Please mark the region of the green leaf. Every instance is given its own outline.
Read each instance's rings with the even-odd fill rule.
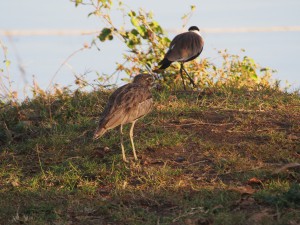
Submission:
[[[140,26],[138,21],[137,17],[132,16],[131,18],[131,22],[132,24],[136,29],[141,36],[144,36],[145,35],[146,29],[144,26]]]
[[[11,62],[12,61],[8,60],[3,61],[5,62],[6,67],[9,67],[11,63]]]
[[[132,16],[131,18],[131,22],[133,26],[137,28],[139,25],[139,24],[137,20],[137,18]]]
[[[250,76],[253,80],[257,81],[258,79],[258,77],[256,73],[252,73]]]
[[[142,25],[138,27],[137,28],[137,29],[139,33],[141,36],[145,36],[145,34],[147,31],[147,29]]]
[[[265,67],[260,69],[261,72],[268,71],[272,71],[273,73],[272,69],[268,67]]]
[[[154,33],[161,34],[163,33],[163,31],[161,27],[157,21],[153,21],[150,23],[148,24],[152,27],[151,28],[156,32]]]
[[[151,11],[148,13],[148,16],[151,20],[153,17],[153,12]]]
[[[138,36],[139,32],[135,29],[132,29],[131,32],[131,34],[135,35],[133,36]]]
[[[75,5],[76,7],[83,2],[81,1],[83,0],[76,0]]]
[[[131,11],[127,14],[131,17],[135,17],[136,15],[137,14],[133,11]]]
[[[98,37],[100,41],[104,42],[104,41],[108,40],[112,40],[113,39],[112,30],[108,28],[103,28],[101,32]]]
[[[113,35],[109,35],[108,38],[108,40],[111,40],[109,41],[113,40]]]
[[[162,40],[162,44],[166,46],[169,45],[170,41],[171,42],[169,38],[168,37],[164,37]]]

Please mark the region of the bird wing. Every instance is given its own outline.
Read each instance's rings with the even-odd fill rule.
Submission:
[[[117,104],[116,102],[119,97],[118,96],[122,95],[123,92],[128,88],[129,84],[128,84],[119,88],[113,92],[109,98],[107,103],[100,117],[98,128],[98,130],[107,126],[108,121],[110,121],[112,122],[109,123],[116,123],[117,121],[111,121],[111,119],[111,118],[114,114],[114,112],[118,111]],[[116,119],[118,118],[113,118]]]
[[[103,112],[99,124],[99,128],[104,127],[107,129],[111,129],[121,124],[125,124],[131,122],[148,113],[151,109],[150,107],[149,109],[150,101],[152,98],[151,92],[144,87],[136,84],[131,83],[121,87],[114,92],[109,99],[108,103]],[[147,110],[145,106],[148,106]]]
[[[197,34],[193,32],[187,32],[180,34],[175,37],[170,44],[170,47],[165,57],[166,58],[170,61],[181,61],[183,62],[188,60],[192,58],[193,57],[198,56],[201,52],[203,48],[204,43],[202,37]]]
[[[139,103],[137,111],[138,112],[137,114],[137,118],[139,118],[147,114],[152,110],[153,106],[153,98],[151,98],[153,97],[149,98]]]

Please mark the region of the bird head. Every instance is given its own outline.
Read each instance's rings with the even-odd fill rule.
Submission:
[[[196,26],[192,26],[187,30],[190,31],[198,31],[199,33],[200,29]]]
[[[147,86],[151,86],[154,81],[154,79],[152,75],[150,74],[139,74],[135,76],[133,80],[133,84],[134,83]]]

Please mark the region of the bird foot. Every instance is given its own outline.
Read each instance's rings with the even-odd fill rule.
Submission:
[[[123,162],[128,163],[130,162],[125,158],[123,156]]]
[[[137,158],[134,158],[134,160],[130,160],[132,159],[129,160],[131,161],[127,160],[127,158],[123,158],[123,162],[127,163],[127,164],[133,161],[134,162],[138,162],[141,161]]]

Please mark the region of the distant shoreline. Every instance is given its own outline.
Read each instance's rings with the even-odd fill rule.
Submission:
[[[87,35],[91,35],[98,34],[101,30],[93,29],[38,29],[0,29],[0,36],[70,36]],[[295,32],[300,31],[300,26],[272,26],[270,27],[239,27],[233,28],[235,27],[229,28],[204,28],[200,30],[204,33],[244,33],[267,32]],[[183,29],[166,29],[167,32],[172,33],[179,33],[185,30]]]

